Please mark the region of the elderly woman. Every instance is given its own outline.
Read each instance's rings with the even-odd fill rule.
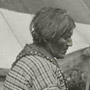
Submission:
[[[66,83],[64,76],[58,64],[58,59],[63,58],[69,46],[72,46],[72,42],[71,37],[73,33],[73,28],[74,30],[75,26],[73,19],[68,15],[66,11],[58,8],[46,7],[44,8],[43,8],[38,12],[37,12],[30,25],[30,29],[33,39],[33,43],[29,45],[26,45],[24,48],[17,57],[15,62],[13,63],[12,67],[9,72],[6,78],[4,85],[4,90],[42,90],[51,90],[49,89],[56,90],[64,90],[68,89]]]

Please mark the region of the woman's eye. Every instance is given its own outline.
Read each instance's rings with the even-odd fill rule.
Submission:
[[[64,40],[66,40],[70,37],[64,37]]]
[[[63,38],[66,40],[67,40],[72,37],[70,35]]]
[[[64,37],[65,40],[67,40],[67,37]]]

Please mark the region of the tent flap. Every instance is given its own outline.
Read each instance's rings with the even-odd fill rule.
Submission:
[[[90,24],[90,1],[88,0],[0,0],[0,7],[3,8],[9,9],[12,10],[19,12],[27,13],[31,14],[35,14],[39,9],[45,6],[49,6],[61,8],[65,9],[69,11],[71,16],[76,22]]]

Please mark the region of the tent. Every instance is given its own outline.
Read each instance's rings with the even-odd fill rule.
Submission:
[[[78,54],[77,51],[90,46],[90,30],[89,32],[90,26],[90,0],[0,0],[0,68],[8,68],[8,69],[10,68],[12,63],[14,62],[17,55],[22,49],[25,45],[26,43],[30,43],[32,42],[32,38],[29,31],[29,25],[33,17],[33,13],[34,14],[41,8],[45,6],[49,6],[61,8],[68,10],[71,16],[76,22],[76,28],[72,37],[73,41],[73,47],[69,48],[67,55],[70,53],[76,52],[75,56],[76,55],[79,56],[80,54],[79,52]],[[73,55],[71,54],[72,56],[64,61],[68,60],[64,65],[72,61],[74,59],[72,59]],[[1,69],[0,70],[0,76],[1,74],[3,75],[1,71],[3,70]]]
[[[90,24],[90,0],[0,0],[0,6],[1,8],[5,8],[7,9],[16,11],[25,13],[34,14],[41,8],[45,6],[49,6],[61,8],[68,10],[71,16],[76,22]]]
[[[0,0],[0,28],[1,26],[0,33],[0,68],[10,68],[12,63],[14,62],[17,55],[25,45],[26,43],[30,43],[32,42],[32,38],[29,31],[29,25],[32,19],[34,14],[41,8],[45,6],[49,6],[61,8],[68,10],[71,16],[76,22],[76,29],[74,31],[74,35],[72,36],[73,42],[73,47],[69,48],[68,52],[66,53],[68,54],[84,48],[90,46],[90,34],[89,36],[90,30],[89,32],[90,26],[90,1],[88,0]]]
[[[17,55],[22,49],[25,45],[27,43],[32,43],[32,36],[30,35],[29,28],[30,23],[34,15],[30,14],[21,13],[7,10],[3,9],[0,9],[0,29],[1,27],[0,32],[0,68],[10,68],[12,63],[14,62]],[[89,39],[90,37],[89,32],[90,34],[89,28],[90,30],[90,25],[84,24],[76,23],[76,27],[77,26],[72,37],[73,41],[73,46],[68,50],[67,54],[81,49],[89,46],[90,45],[90,41]]]
[[[32,40],[30,36],[31,36],[29,30],[29,25],[32,18],[32,16],[28,14],[17,13],[2,9],[0,9],[0,29],[1,27],[0,32],[0,68],[10,68],[11,64],[15,58],[16,56],[24,46],[27,41],[28,44],[29,40],[31,42]]]

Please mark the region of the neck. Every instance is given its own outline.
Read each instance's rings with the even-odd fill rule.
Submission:
[[[54,58],[51,54],[46,46],[42,46],[35,43],[29,45],[33,48],[32,49],[36,50],[36,51],[41,53],[45,55],[46,56],[47,56],[52,59],[53,58]]]
[[[42,46],[36,45],[38,44],[32,43],[34,44],[30,44],[29,47],[33,50],[31,51],[36,51],[40,53],[41,53],[46,56],[50,59],[52,59],[52,63],[56,65],[58,68],[59,66],[56,58],[53,57],[51,53],[50,54],[48,50],[46,49],[49,49]]]

